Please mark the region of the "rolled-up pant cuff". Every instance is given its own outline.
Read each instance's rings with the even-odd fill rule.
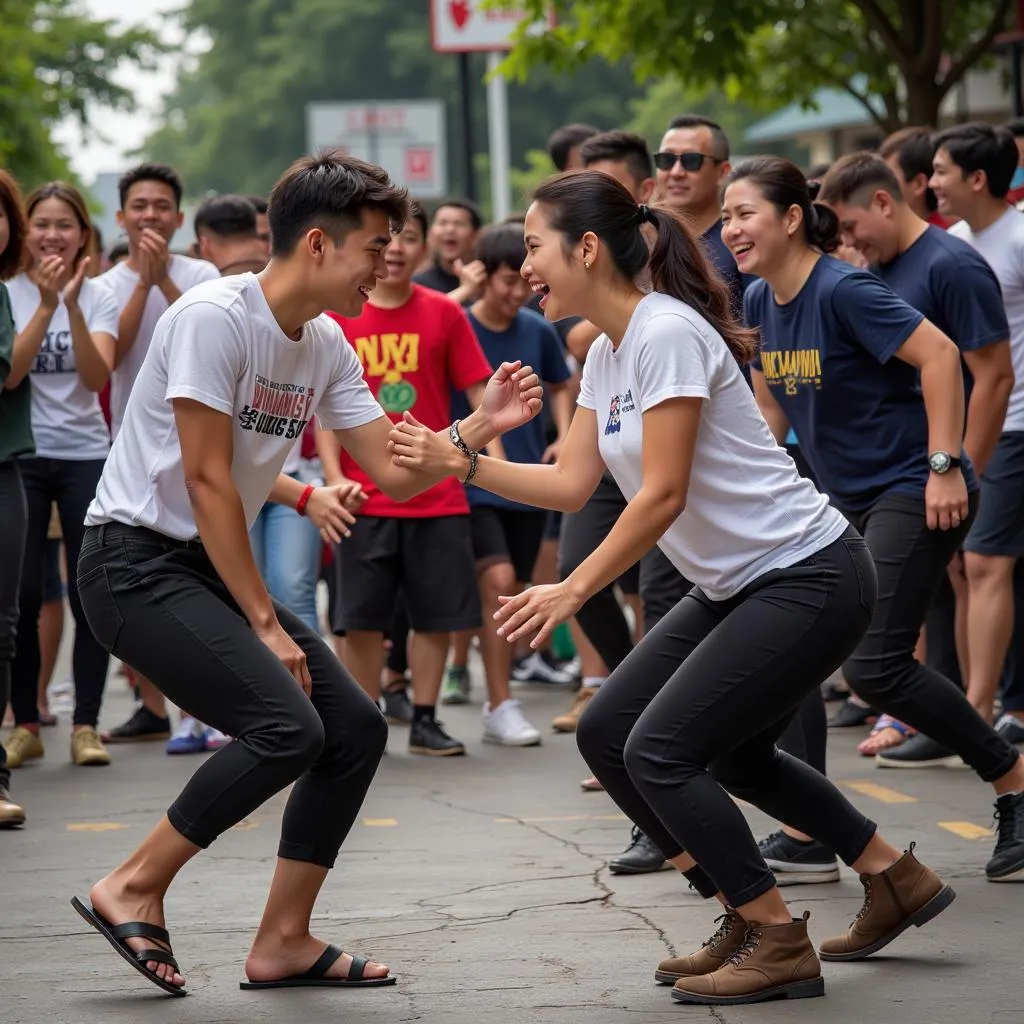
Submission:
[[[704,870],[698,864],[692,868],[682,872],[689,882],[691,887],[698,892],[701,897],[706,899],[714,897],[718,893],[718,888]]]

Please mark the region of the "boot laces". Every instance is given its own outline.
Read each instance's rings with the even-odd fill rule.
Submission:
[[[872,904],[872,897],[873,891],[871,883],[869,879],[862,879],[862,884],[865,891],[865,897],[863,905],[857,913],[854,922],[862,920],[869,910]]]
[[[997,848],[1014,843],[1018,836],[1018,821],[1016,800],[1004,807],[997,802],[993,820],[993,824],[997,832]]]
[[[719,926],[715,933],[707,940],[703,944],[704,948],[716,946],[729,934],[733,927],[737,917],[732,911],[728,911],[714,921]]]
[[[758,947],[763,934],[759,927],[751,925],[749,926],[742,944],[738,950],[730,957],[727,963],[737,965],[741,963],[756,951]]]

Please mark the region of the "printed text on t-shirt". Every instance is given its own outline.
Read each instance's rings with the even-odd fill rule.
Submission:
[[[73,353],[73,344],[70,330],[62,330],[54,332],[47,332],[36,358],[32,373],[53,373],[72,372],[76,369]]]
[[[314,388],[310,386],[275,382],[256,374],[252,398],[239,413],[239,424],[243,430],[291,439],[299,436],[308,422],[314,400]]]
[[[813,385],[815,389],[820,389],[822,376],[820,351],[815,349],[805,349],[770,351],[762,350],[760,354],[763,373],[768,384],[784,384],[786,395],[796,395],[800,385]]]

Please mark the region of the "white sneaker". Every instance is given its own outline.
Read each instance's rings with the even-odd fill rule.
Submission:
[[[485,703],[483,711],[483,741],[509,746],[532,746],[541,744],[541,733],[524,718],[518,699],[507,699],[492,711],[490,703]]]

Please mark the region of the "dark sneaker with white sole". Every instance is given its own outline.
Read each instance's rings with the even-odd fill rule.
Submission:
[[[634,825],[631,835],[630,843],[624,852],[608,862],[609,870],[615,874],[638,874],[655,872],[672,867],[664,855],[651,838]]]
[[[169,717],[160,717],[141,704],[125,722],[101,734],[101,739],[104,743],[110,744],[168,740],[171,736],[171,726]]]
[[[466,754],[464,744],[448,735],[442,724],[434,719],[425,719],[413,723],[410,730],[409,753],[431,756],[457,756]]]
[[[996,799],[996,846],[992,857],[986,867],[986,877],[993,882],[1024,881],[1024,794],[1007,794]]]
[[[840,881],[840,875],[837,856],[823,844],[815,840],[807,841],[798,840],[780,830],[759,841],[759,849],[767,865],[773,872],[779,886],[802,884],[816,884]]]
[[[872,723],[877,720],[878,714],[873,708],[865,707],[850,699],[846,699],[840,706],[834,715],[828,719],[827,726],[831,729],[859,728]]]
[[[922,734],[918,733],[897,746],[876,755],[875,762],[878,768],[910,769],[929,768],[956,768],[965,766],[963,760],[952,750]]]

